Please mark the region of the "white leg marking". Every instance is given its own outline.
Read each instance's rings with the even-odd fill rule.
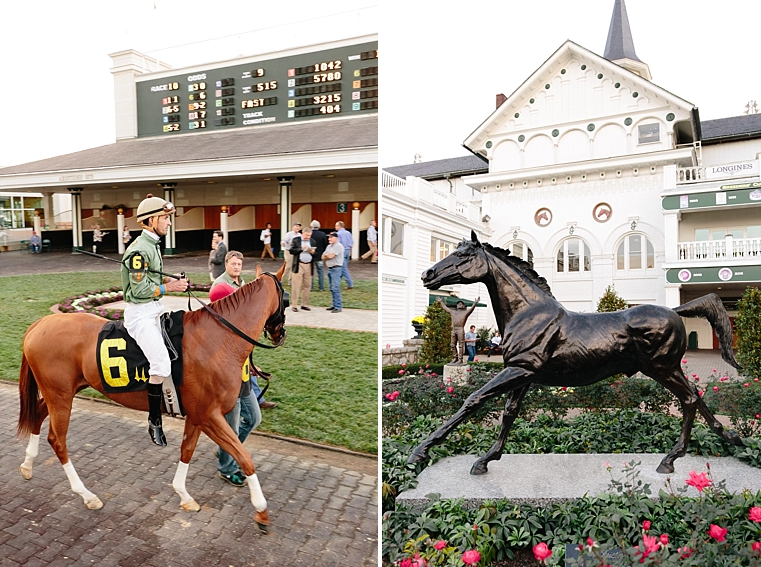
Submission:
[[[250,489],[251,501],[254,507],[257,512],[264,512],[267,508],[267,503],[262,491],[261,487],[256,474],[252,474],[254,475],[247,477],[247,483]]]
[[[187,511],[199,511],[200,507],[194,499],[189,494],[185,489],[187,473],[189,465],[180,461],[175,475],[172,484],[175,491],[181,498],[181,507]]]
[[[38,456],[39,448],[39,435],[31,434],[28,445],[26,449],[26,457],[20,468],[22,476],[27,480],[31,479],[33,475],[33,465],[34,459]]]
[[[63,468],[70,483],[72,490],[83,498],[84,502],[88,509],[98,509],[102,508],[103,504],[98,497],[86,489],[79,477],[71,462],[70,461],[63,465]]]

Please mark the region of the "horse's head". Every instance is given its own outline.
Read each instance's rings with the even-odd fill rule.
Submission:
[[[279,346],[283,344],[286,338],[285,315],[287,304],[285,300],[285,292],[281,282],[282,273],[282,269],[276,274],[265,273],[264,275],[271,277],[276,289],[277,297],[273,312],[265,322],[264,331],[274,346]]]
[[[483,280],[484,276],[488,273],[488,266],[483,247],[472,230],[471,235],[471,241],[463,240],[453,252],[430,268],[424,271],[421,276],[425,287],[431,289],[437,289],[444,285],[463,283],[472,283]]]

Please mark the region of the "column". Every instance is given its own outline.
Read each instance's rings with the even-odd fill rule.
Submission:
[[[72,246],[72,253],[76,252],[83,246],[82,227],[81,194],[84,189],[80,187],[72,187],[67,188],[71,195],[72,204],[72,237],[73,241]]]
[[[117,209],[117,234],[118,252],[121,256],[124,252],[126,247],[123,241],[123,235],[125,223],[124,211],[121,207]]]
[[[52,199],[53,193],[49,192],[44,192],[43,195],[44,222],[48,230],[53,230],[55,227],[54,219],[53,206]]]
[[[165,255],[173,255],[176,251],[176,239],[175,230],[176,214],[165,239]],[[162,183],[162,187],[164,191],[164,199],[169,202],[174,204],[174,193],[177,183],[172,182],[170,183]]]
[[[220,217],[220,229],[223,233],[223,240],[229,252],[230,248],[228,234],[228,218],[229,214],[228,211],[228,207],[223,205],[221,208]]]
[[[664,211],[663,215],[664,221],[664,233],[665,263],[671,263],[679,260],[678,248],[679,240],[679,229],[680,211]]]
[[[288,176],[286,177],[278,177],[279,184],[280,206],[281,238],[291,229],[291,203],[292,181],[296,178],[292,176]],[[280,258],[284,258],[283,252],[280,246],[277,247],[280,249],[278,256]]]
[[[351,253],[352,260],[356,260],[359,258],[360,240],[360,236],[361,232],[360,227],[360,202],[354,202],[352,206],[352,213],[351,230],[354,242]]]

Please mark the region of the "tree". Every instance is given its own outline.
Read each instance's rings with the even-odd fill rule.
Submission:
[[[422,332],[423,345],[420,351],[420,362],[436,364],[447,363],[452,359],[453,353],[451,345],[451,337],[452,327],[450,315],[436,302],[428,306],[426,313],[426,321],[423,325],[423,334]]]
[[[747,377],[761,377],[761,291],[754,287],[747,287],[741,299],[737,303],[737,314],[734,321],[737,338],[737,359],[742,367],[743,374]]]
[[[612,312],[627,309],[629,306],[627,302],[616,293],[614,286],[608,285],[605,292],[598,302],[597,307],[597,312]]]

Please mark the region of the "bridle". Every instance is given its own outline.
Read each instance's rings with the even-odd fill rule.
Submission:
[[[261,343],[248,335],[236,327],[215,311],[195,295],[188,288],[189,300],[190,304],[190,296],[194,297],[203,307],[207,311],[221,324],[225,326],[242,338],[252,344],[261,348],[271,349],[279,347],[284,343],[286,335],[285,322],[285,314],[284,289],[281,282],[271,273],[266,272],[261,276],[268,276],[272,278],[276,285],[279,303],[278,308],[265,322],[264,334],[271,342],[272,340],[268,328],[273,330],[282,327],[282,333],[280,341],[276,344],[269,345]]]

